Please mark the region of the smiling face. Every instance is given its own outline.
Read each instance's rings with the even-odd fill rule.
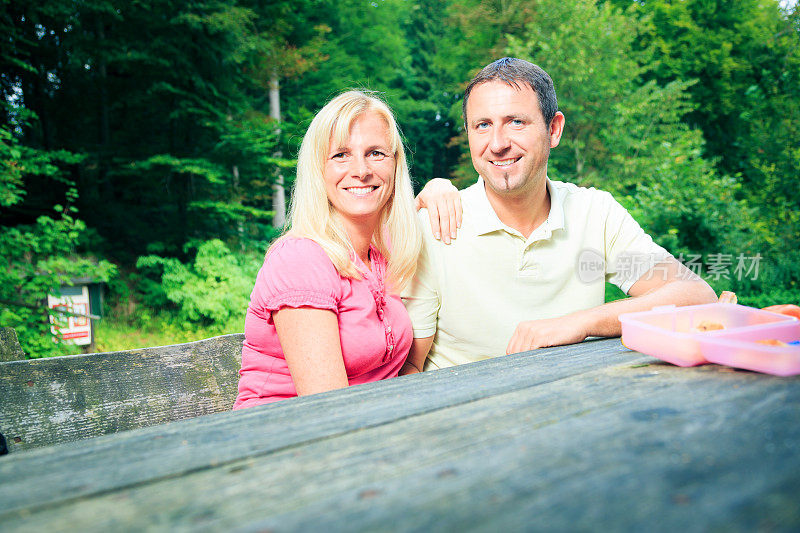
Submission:
[[[355,119],[350,126],[348,138],[342,144],[331,141],[323,169],[323,178],[328,199],[350,229],[357,224],[361,232],[365,229],[371,232],[377,227],[382,210],[392,196],[394,191],[395,157],[392,148],[389,127],[384,119],[378,113],[367,111]]]
[[[485,179],[487,194],[497,197],[517,196],[538,192],[544,195],[548,160],[550,149],[558,145],[563,127],[563,116],[558,112],[549,126],[545,124],[536,93],[525,82],[520,82],[518,88],[501,81],[490,81],[473,87],[466,106],[466,121],[471,158],[476,171]]]

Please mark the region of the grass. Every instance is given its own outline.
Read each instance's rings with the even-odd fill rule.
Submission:
[[[244,324],[242,319],[231,320],[225,325],[200,326],[186,323],[180,324],[163,318],[153,319],[142,325],[137,325],[112,318],[105,318],[99,321],[94,333],[95,343],[95,352],[109,352],[169,345],[195,341],[230,333],[242,333]],[[82,347],[75,346],[69,353],[74,354],[83,353]]]

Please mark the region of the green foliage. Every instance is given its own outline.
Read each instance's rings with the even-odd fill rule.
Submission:
[[[605,295],[604,302],[610,302],[622,299],[628,297],[625,293],[615,285],[611,283],[606,282],[605,287]]]
[[[5,21],[13,27],[14,43],[0,45],[4,73],[0,87],[6,102],[18,102],[7,110],[8,121],[16,125],[22,145],[51,152],[58,148],[81,155],[82,161],[72,169],[74,180],[81,193],[76,203],[88,225],[102,238],[103,252],[130,263],[156,240],[170,253],[180,257],[184,244],[192,239],[263,240],[276,167],[292,166],[292,161],[275,156],[284,140],[275,133],[277,125],[265,116],[264,83],[277,65],[298,73],[283,59],[300,56],[285,51],[277,44],[292,33],[279,37],[270,19],[261,19],[271,8],[224,0],[187,3],[170,0],[151,0],[116,6],[102,0],[87,2],[7,6]],[[50,207],[54,202],[48,190],[30,187],[25,191],[28,202]],[[282,60],[266,64],[263,55],[268,47]],[[16,115],[23,113],[35,114],[39,121],[23,123]]]
[[[410,51],[407,65],[401,65],[403,73],[395,84],[402,97],[392,100],[393,108],[397,114],[408,148],[411,172],[418,184],[423,185],[427,179],[435,177],[449,177],[453,165],[457,163],[461,154],[460,146],[451,140],[458,136],[461,127],[460,110],[460,86],[467,77],[468,63],[461,61],[463,40],[452,24],[448,24],[451,19],[447,3],[436,0],[422,0],[412,5],[407,17],[402,22],[405,40]]]
[[[775,239],[780,234],[797,249],[796,194],[789,193],[787,175],[794,173],[795,147],[785,135],[773,147],[769,157],[758,159],[764,150],[753,150],[754,159],[770,163],[760,166],[765,182],[757,195],[744,187],[750,179],[720,173],[715,160],[707,157],[706,142],[700,130],[689,127],[697,109],[709,105],[710,100],[697,99],[710,89],[705,85],[699,93],[697,79],[663,77],[664,64],[653,60],[664,53],[657,40],[651,38],[651,19],[628,15],[607,4],[586,0],[565,4],[552,0],[542,0],[534,8],[524,36],[508,35],[508,53],[539,63],[555,80],[560,109],[566,114],[566,128],[559,147],[550,154],[550,176],[584,185],[598,186],[615,194],[654,239],[682,260],[701,256],[702,271],[718,290],[734,290],[745,296],[770,293],[777,283],[786,288],[797,287],[798,267],[785,259],[794,254]],[[709,256],[723,253],[732,257],[728,277],[709,277]],[[758,278],[735,275],[736,259],[762,256]],[[697,1],[675,4],[657,4],[665,9],[686,10],[699,9]],[[733,63],[716,66],[732,74],[747,60],[737,57]],[[753,121],[750,130],[763,123],[774,124],[777,119]],[[761,207],[777,201],[784,204],[774,211]],[[779,176],[774,166],[776,161],[786,162]],[[670,24],[681,26],[683,18],[670,19]],[[783,125],[783,131],[792,131],[793,125]],[[707,44],[709,37],[697,38]]]
[[[106,261],[97,261],[77,255],[77,246],[86,224],[75,218],[77,191],[63,173],[63,167],[80,161],[80,157],[62,151],[46,152],[20,146],[12,134],[4,129],[0,129],[0,156],[5,167],[0,182],[0,194],[5,208],[14,208],[22,202],[25,182],[36,179],[68,185],[65,195],[65,204],[56,204],[50,214],[38,216],[34,223],[0,227],[0,255],[9,263],[0,272],[0,325],[16,328],[22,348],[31,358],[63,354],[68,348],[61,343],[54,342],[50,332],[47,295],[57,293],[61,285],[71,285],[73,277],[87,277],[100,281],[107,281],[115,275],[117,267]]]
[[[775,1],[749,0],[720,8],[715,4],[697,0],[682,2],[656,1],[643,2],[614,2],[629,7],[630,15],[637,18],[645,29],[638,38],[638,49],[649,51],[653,67],[650,76],[665,82],[676,80],[697,80],[688,90],[694,107],[684,120],[702,128],[706,142],[701,156],[713,162],[720,172],[737,176],[734,198],[726,196],[735,209],[729,214],[747,229],[739,242],[740,232],[727,233],[731,225],[709,226],[719,240],[728,240],[736,253],[758,252],[764,259],[758,280],[733,280],[728,287],[740,290],[740,301],[757,300],[763,295],[774,294],[777,300],[788,290],[795,302],[800,300],[800,217],[800,198],[796,186],[800,163],[797,141],[800,121],[800,11],[797,4],[783,11]],[[701,197],[708,189],[698,183]]]
[[[561,145],[551,153],[550,176],[612,191],[655,238],[678,256],[725,254],[762,257],[758,279],[710,279],[717,289],[737,290],[742,302],[800,301],[800,195],[796,194],[800,163],[800,19],[797,7],[782,10],[775,0],[728,2],[652,0],[573,1],[537,0],[278,0],[267,2],[252,0],[148,0],[118,4],[103,0],[75,2],[0,2],[0,148],[0,250],[11,265],[2,273],[0,298],[38,303],[49,288],[78,272],[110,280],[110,311],[130,328],[190,331],[236,320],[247,301],[221,302],[220,293],[248,294],[262,253],[279,232],[271,226],[273,188],[279,173],[291,187],[298,145],[313,114],[335,93],[358,86],[382,92],[396,113],[407,144],[414,178],[419,185],[431,177],[450,177],[461,187],[476,180],[463,130],[460,105],[464,84],[486,63],[508,53],[535,61],[552,75],[567,122]],[[2,304],[3,324],[38,324],[22,336],[30,353],[56,350],[37,311]],[[125,274],[115,278],[109,263],[78,259],[88,251],[113,259]],[[281,122],[270,119],[270,91],[280,87]]]
[[[189,323],[209,324],[218,323],[226,323],[234,317],[242,316],[249,303],[249,295],[255,279],[255,273],[232,254],[226,245],[220,240],[210,240],[199,245],[193,263],[187,266],[174,258],[166,258],[154,255],[139,257],[136,267],[146,272],[149,271],[161,274],[158,286],[151,281],[145,287],[145,304],[154,308],[159,308],[169,301],[177,307],[179,320]]]
[[[692,107],[685,93],[691,82],[674,82],[662,87],[653,82],[646,82],[644,76],[651,67],[645,61],[649,54],[635,51],[632,46],[642,28],[636,22],[606,4],[598,6],[595,1],[581,0],[567,4],[549,0],[537,4],[524,38],[509,36],[508,53],[525,58],[543,67],[554,79],[560,107],[566,117],[566,127],[559,147],[551,153],[550,168],[557,178],[587,186],[598,186],[617,194],[633,190],[641,181],[648,182],[660,174],[672,174],[681,171],[700,137],[680,121]],[[680,148],[687,152],[676,153]]]
[[[741,116],[756,111],[745,95],[755,87],[777,95],[791,89],[787,81],[796,77],[797,67],[790,64],[792,56],[797,57],[798,32],[796,26],[792,32],[792,17],[797,18],[796,6],[794,15],[787,17],[781,13],[778,2],[767,0],[743,0],[727,5],[699,0],[676,2],[665,0],[615,3],[630,5],[630,14],[642,21],[644,28],[637,41],[651,54],[653,67],[652,75],[663,82],[679,79],[699,81],[689,89],[696,106],[689,119],[704,131],[710,156],[720,157],[721,170],[731,173],[745,172],[751,138],[748,132],[748,119]]]
[[[3,128],[0,132],[0,172],[0,206],[4,207],[8,207],[17,203],[21,200],[25,192],[23,187],[22,176],[23,172],[19,162],[22,158],[22,150],[16,144],[10,131]]]

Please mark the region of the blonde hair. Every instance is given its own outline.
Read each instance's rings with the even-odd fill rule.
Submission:
[[[338,213],[328,200],[323,179],[323,169],[332,140],[335,145],[343,145],[349,137],[350,129],[355,120],[369,112],[379,114],[388,126],[391,146],[395,159],[394,189],[391,196],[383,208],[372,242],[387,261],[387,288],[396,293],[400,293],[414,275],[422,241],[413,200],[413,190],[398,126],[389,107],[375,95],[360,91],[348,91],[334,98],[317,113],[306,132],[298,154],[297,175],[293,189],[290,211],[291,228],[285,236],[308,238],[318,243],[326,253],[342,277],[358,279],[362,277],[354,262],[356,254]]]

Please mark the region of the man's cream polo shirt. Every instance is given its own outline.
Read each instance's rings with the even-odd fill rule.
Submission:
[[[414,281],[404,297],[417,339],[436,334],[425,369],[446,367],[503,355],[516,327],[521,321],[556,317],[604,303],[605,281],[610,281],[627,293],[631,286],[656,263],[670,255],[654,242],[609,193],[548,179],[547,186],[551,196],[551,207],[548,219],[526,239],[517,231],[503,224],[492,208],[485,193],[483,180],[479,178],[477,183],[462,191],[463,221],[456,240],[448,246],[433,238],[425,209],[419,215],[424,227],[424,247]]]

